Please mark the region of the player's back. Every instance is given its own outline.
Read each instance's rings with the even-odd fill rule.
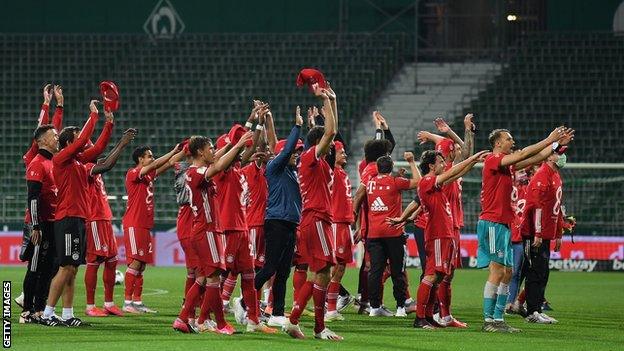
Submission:
[[[324,156],[317,158],[315,145],[304,152],[300,157],[300,163],[298,167],[298,174],[303,205],[303,214],[314,211],[314,215],[321,217],[330,222],[332,221],[331,210],[331,192],[333,180],[333,172]]]

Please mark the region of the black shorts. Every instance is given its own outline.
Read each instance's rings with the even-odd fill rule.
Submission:
[[[85,221],[84,219],[76,217],[67,217],[55,222],[54,227],[55,244],[58,263],[61,266],[65,266],[69,265],[78,266],[86,263],[85,257],[86,255],[86,244]]]
[[[26,254],[30,256],[26,259],[29,260],[28,269],[33,272],[37,272],[46,265],[53,265],[55,264],[54,260],[56,255],[54,233],[54,222],[43,222],[40,224],[41,238],[40,244],[36,246],[28,239]],[[30,229],[30,235],[32,232],[32,226]]]

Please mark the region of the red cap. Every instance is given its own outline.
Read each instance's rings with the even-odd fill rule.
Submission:
[[[110,81],[104,81],[100,83],[100,92],[102,96],[104,103],[104,107],[106,111],[114,112],[118,110],[120,103],[119,98],[119,92],[118,88],[114,82]]]
[[[318,70],[310,68],[303,68],[300,72],[296,79],[296,83],[298,87],[302,87],[304,84],[308,84],[309,87],[312,91],[312,84],[318,83],[320,88],[326,88],[328,87],[325,79],[322,73]]]
[[[233,125],[228,134],[229,140],[230,140],[232,145],[236,144],[240,139],[247,131],[244,127],[239,124],[234,124],[236,125]],[[252,141],[251,139],[246,142],[245,146],[249,147],[253,145],[253,139]]]
[[[216,142],[216,146],[217,150],[220,149],[221,149],[226,146],[226,145],[231,143],[231,141],[228,135],[227,134],[223,134],[218,138]]]
[[[334,141],[335,149],[336,151],[343,150],[344,150],[344,144],[342,142],[338,141]]]
[[[454,141],[448,138],[444,138],[436,144],[435,149],[436,151],[442,153],[443,157],[447,157],[454,149],[455,146]]]
[[[282,139],[277,142],[275,148],[275,153],[276,155],[280,153],[284,148],[287,142],[287,140],[286,139]],[[303,142],[299,139],[298,138],[297,143],[295,149],[296,150],[301,148],[301,150],[304,146]]]

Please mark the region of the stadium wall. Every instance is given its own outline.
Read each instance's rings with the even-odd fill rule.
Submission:
[[[561,252],[551,252],[550,269],[566,271],[617,271],[624,272],[624,237],[586,236],[577,236],[573,243],[569,237],[565,237]],[[179,244],[176,233],[170,232],[156,232],[154,242],[154,265],[159,266],[185,266],[184,253]],[[19,255],[22,239],[22,233],[17,231],[0,232],[0,265],[24,265],[19,260]],[[477,244],[477,238],[475,234],[462,234],[461,252],[464,268],[476,268]],[[417,246],[410,232],[410,238],[407,242],[408,254],[406,265],[411,268],[420,268]],[[125,250],[122,233],[116,233],[119,263],[125,264]],[[356,248],[353,253],[355,258],[360,253]]]

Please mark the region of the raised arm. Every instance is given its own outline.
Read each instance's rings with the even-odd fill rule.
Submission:
[[[474,138],[476,127],[473,121],[474,116],[471,112],[465,116],[464,121],[464,125],[465,129],[464,134],[464,144],[462,148],[460,158],[455,160],[455,162],[460,162],[464,160],[474,154]]]
[[[553,152],[557,152],[560,147],[566,146],[573,140],[574,136],[574,130],[568,128],[564,133],[564,135],[558,142],[558,146],[554,148],[554,145],[549,145],[543,149],[537,154],[527,159],[521,161],[514,165],[516,169],[522,169],[533,165],[538,164],[547,159]]]
[[[126,130],[120,140],[111,151],[107,157],[101,162],[99,162],[92,168],[91,173],[92,175],[106,173],[114,167],[124,148],[133,140],[137,133],[137,130],[132,128]]]
[[[375,139],[379,140],[384,139],[388,140],[391,143],[391,147],[388,153],[392,153],[396,145],[396,142],[385,118],[379,111],[373,111],[373,120],[375,124],[376,128]]]
[[[285,168],[288,163],[290,158],[292,154],[295,150],[299,137],[301,128],[303,123],[303,120],[300,114],[300,108],[298,105],[296,109],[295,120],[295,125],[291,130],[283,150],[267,165],[267,173],[274,173],[279,171]]]
[[[439,117],[434,120],[434,123],[437,129],[442,133],[446,134],[454,143],[459,144],[462,149],[464,146],[464,141],[462,141],[459,137],[448,125],[442,117]]]
[[[429,142],[436,144],[443,139],[444,139],[444,137],[425,131],[419,131],[417,134],[417,138],[419,142],[421,145],[426,143]]]
[[[539,142],[524,148],[518,152],[515,152],[511,154],[504,156],[501,161],[501,167],[505,167],[510,165],[514,165],[521,161],[527,159],[543,150],[545,148],[561,138],[565,132],[566,128],[562,126],[556,128],[552,131],[548,137],[544,139]]]
[[[404,158],[408,163],[412,176],[410,180],[410,189],[415,189],[418,185],[419,182],[421,178],[421,175],[416,164],[414,156],[412,152],[405,152],[404,154]]]
[[[111,111],[105,111],[106,122],[102,131],[96,142],[93,146],[78,154],[77,158],[84,163],[91,162],[95,162],[97,159],[106,149],[110,140],[111,135],[114,124],[113,115]]]
[[[444,172],[436,177],[436,184],[440,185],[444,185],[451,182],[455,180],[462,174],[464,174],[468,171],[478,162],[482,162],[490,153],[489,151],[485,150],[479,152],[465,160],[455,165],[450,169]]]
[[[246,147],[243,152],[241,156],[241,163],[244,164],[248,163],[248,162],[251,157],[256,151],[256,149],[259,143],[260,137],[264,132],[265,117],[268,111],[268,105],[265,105],[265,107],[258,110],[257,115],[257,120],[258,122],[254,131],[252,139],[252,147]]]
[[[273,154],[275,150],[275,146],[277,143],[277,137],[275,131],[274,122],[272,114],[270,110],[267,112],[265,125],[266,127],[265,132],[266,130],[266,139],[269,149]]]
[[[62,127],[64,107],[64,98],[62,88],[63,87],[59,85],[55,85],[53,90],[55,98],[57,103],[56,102],[55,112],[53,116],[52,123],[57,131],[61,131]]]
[[[353,199],[353,207],[355,214],[356,218],[359,214],[361,210],[362,203],[363,203],[366,197],[366,187],[364,184],[360,184],[357,189]]]
[[[324,133],[321,139],[316,148],[316,157],[319,158],[322,156],[326,155],[329,151],[330,146],[333,139],[336,134],[336,126],[331,105],[331,101],[326,90],[318,88],[315,90],[315,94],[323,100],[323,104],[322,111],[325,118]]]
[[[49,123],[49,106],[51,99],[52,94],[51,89],[51,84],[47,84],[43,90],[43,101],[38,119],[37,127]],[[38,151],[38,146],[36,140],[33,139],[29,148],[26,153],[22,157],[23,161],[26,167],[29,165],[33,158],[37,155]]]
[[[246,132],[234,146],[215,162],[209,167],[205,173],[205,178],[209,179],[213,177],[220,172],[228,168],[236,158],[237,155],[244,146],[247,141],[252,139],[253,133],[251,132]]]
[[[64,148],[55,155],[54,160],[55,162],[62,163],[67,162],[80,152],[91,137],[99,117],[98,112],[96,105],[97,100],[92,100],[90,104],[90,114],[88,119],[76,140]]]
[[[163,155],[159,158],[155,160],[147,166],[141,168],[140,175],[141,176],[145,175],[153,170],[157,170],[157,175],[163,172],[167,169],[165,169],[158,173],[158,170],[169,161],[169,159],[182,150],[178,143],[174,148],[167,153]]]

